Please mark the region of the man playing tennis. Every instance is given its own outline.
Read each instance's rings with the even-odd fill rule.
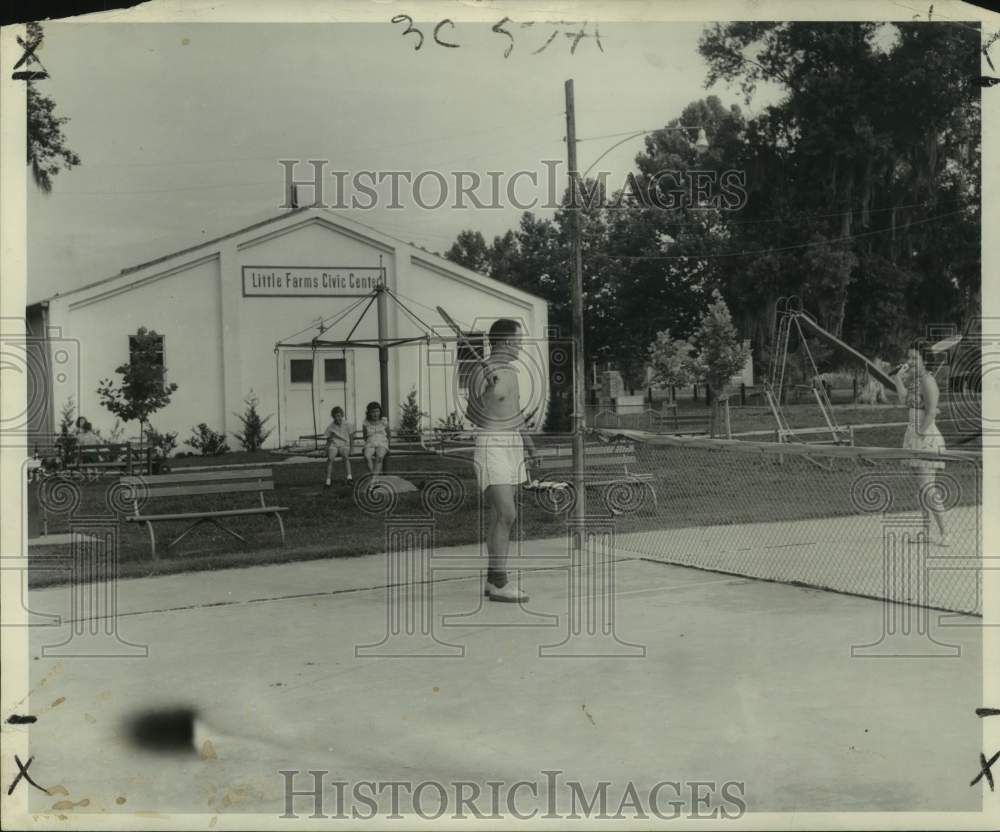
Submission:
[[[500,319],[492,325],[489,333],[490,357],[475,369],[470,380],[467,416],[478,427],[474,457],[480,488],[493,513],[487,536],[489,562],[485,592],[492,601],[517,603],[528,600],[516,575],[512,581],[507,571],[510,534],[516,520],[515,488],[526,480],[525,451],[534,462],[534,443],[526,431],[527,423],[521,407],[516,360],[521,349],[519,326],[514,320]]]

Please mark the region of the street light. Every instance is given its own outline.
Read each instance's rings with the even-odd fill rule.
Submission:
[[[689,131],[698,130],[697,139],[692,143],[689,138],[687,143],[701,155],[710,148],[705,129],[702,127],[678,125],[663,127],[652,130],[641,130],[627,136],[607,149],[599,156],[594,161],[580,177],[581,180],[585,180],[587,175],[605,156],[618,147],[631,140],[647,134],[669,130]]]
[[[707,139],[705,129],[703,128],[698,128],[698,136],[696,141],[694,144],[696,151],[702,154],[708,150],[710,145]]]

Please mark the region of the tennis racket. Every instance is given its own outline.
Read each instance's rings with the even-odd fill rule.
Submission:
[[[963,335],[957,334],[938,341],[926,348],[929,353],[939,354],[947,351],[958,345],[963,339]],[[895,368],[890,375],[894,376],[900,372],[909,369],[909,363],[902,363]]]
[[[479,348],[475,345],[466,337],[457,323],[441,306],[437,306],[436,310],[445,322],[452,330],[455,334],[459,343],[469,349],[483,368],[489,370],[490,368]]]
[[[935,343],[928,348],[930,352],[937,353],[946,351],[956,346],[962,341],[963,337],[960,333],[941,340]]]

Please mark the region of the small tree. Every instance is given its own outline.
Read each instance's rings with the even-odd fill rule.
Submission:
[[[259,400],[252,390],[244,400],[246,408],[243,414],[234,414],[241,420],[242,428],[238,433],[233,433],[234,437],[247,452],[255,452],[259,450],[272,432],[272,429],[264,430],[264,426],[271,416],[261,418],[257,411]]]
[[[119,366],[115,372],[123,376],[117,387],[109,379],[102,379],[97,390],[102,405],[114,415],[126,422],[137,420],[140,425],[140,445],[150,415],[168,404],[172,395],[178,388],[177,383],[166,383],[165,378],[166,369],[162,361],[161,338],[155,331],[140,327],[132,340],[130,351],[130,361]]]
[[[718,424],[719,397],[727,396],[726,387],[732,377],[741,371],[746,364],[750,354],[749,348],[739,337],[728,307],[717,289],[713,294],[713,301],[702,318],[699,328],[692,337],[692,343],[697,351],[695,361],[698,373],[708,387],[712,397],[711,432],[714,437]]]
[[[662,387],[671,388],[678,386],[685,387],[693,383],[698,375],[698,369],[693,358],[694,345],[688,340],[674,339],[668,329],[657,333],[657,338],[648,348],[650,364],[653,370],[652,383]]]
[[[417,398],[417,390],[413,387],[400,407],[401,416],[399,427],[396,434],[400,439],[409,440],[415,440],[419,438],[422,420],[426,414],[421,411]]]

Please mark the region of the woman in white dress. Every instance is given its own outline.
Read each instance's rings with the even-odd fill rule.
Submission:
[[[902,366],[895,377],[897,395],[908,407],[908,423],[902,447],[909,450],[940,452],[945,450],[945,440],[935,422],[940,396],[938,386],[932,374],[927,371],[919,351],[915,349],[909,351],[909,362]],[[950,546],[950,540],[946,530],[942,492],[935,482],[936,472],[945,468],[944,460],[912,459],[906,463],[918,472],[920,485],[920,505],[925,517],[929,513],[934,519],[938,532],[938,538],[931,541],[940,546]]]

